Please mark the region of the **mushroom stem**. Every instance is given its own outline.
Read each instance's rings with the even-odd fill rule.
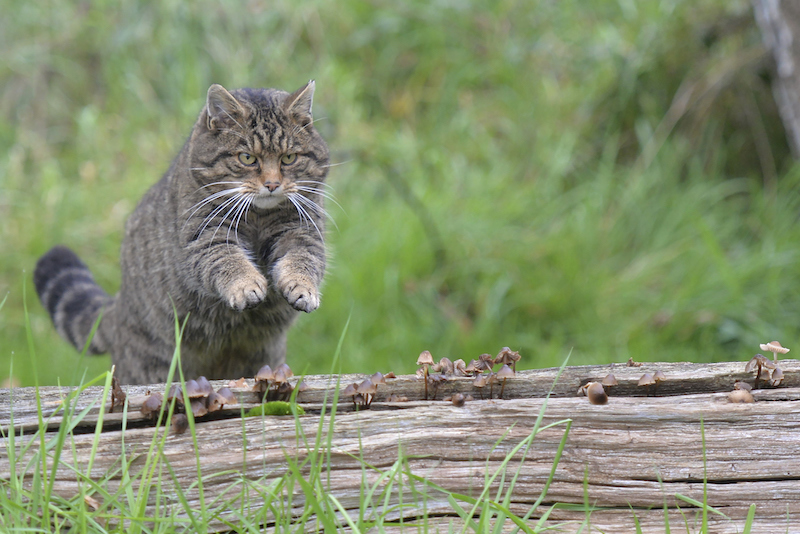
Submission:
[[[503,399],[503,395],[505,384],[507,379],[504,378],[503,381],[499,395],[498,399]]]
[[[424,373],[425,391],[424,400],[428,400],[428,366],[426,363],[424,366]]]

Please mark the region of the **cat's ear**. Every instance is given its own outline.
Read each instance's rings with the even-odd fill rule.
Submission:
[[[287,115],[294,118],[304,126],[312,122],[312,113],[313,97],[315,86],[315,80],[310,80],[307,84],[287,97],[284,103],[284,109]]]
[[[221,128],[229,128],[236,125],[241,127],[243,119],[245,115],[245,111],[241,104],[223,86],[214,84],[209,87],[207,95],[207,126],[209,130],[213,130]]]

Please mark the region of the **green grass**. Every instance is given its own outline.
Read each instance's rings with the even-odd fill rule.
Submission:
[[[209,2],[0,2],[0,174],[0,298],[9,297],[0,314],[0,375],[7,373],[11,359],[20,384],[76,383],[109,367],[108,358],[82,359],[57,334],[32,294],[30,277],[37,257],[59,242],[80,253],[103,286],[113,293],[119,284],[118,251],[125,221],[144,191],[164,172],[191,128],[209,84],[295,88],[314,77],[317,81],[315,112],[339,166],[331,169],[330,181],[341,206],[328,205],[338,227],[329,230],[332,257],[320,310],[300,320],[289,340],[290,365],[311,374],[325,371],[348,313],[351,331],[343,347],[342,371],[410,371],[420,350],[464,360],[509,345],[523,354],[522,367],[556,366],[571,348],[573,364],[627,360],[709,360],[749,359],[759,343],[776,338],[791,348],[800,328],[797,212],[800,171],[792,165],[766,78],[760,39],[747,0],[672,0],[660,2],[428,1],[397,2],[355,0],[217,4]],[[39,349],[35,374],[23,327],[23,287],[27,284],[31,328]]]

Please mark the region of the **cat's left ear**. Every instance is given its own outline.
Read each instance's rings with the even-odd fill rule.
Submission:
[[[245,115],[245,111],[241,104],[223,86],[216,84],[210,86],[207,95],[207,126],[209,130],[213,130],[221,128],[229,128],[237,125],[241,127],[242,121]]]
[[[315,86],[315,80],[310,80],[305,86],[299,89],[287,97],[284,104],[284,109],[287,115],[294,118],[304,126],[312,122],[312,113],[313,97]]]

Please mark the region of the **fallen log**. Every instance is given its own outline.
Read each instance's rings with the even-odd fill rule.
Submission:
[[[239,401],[210,418],[196,420],[196,433],[171,434],[137,412],[146,391],[166,391],[165,384],[125,388],[129,403],[125,413],[106,413],[110,404],[101,400],[102,388],[88,388],[70,399],[71,388],[39,388],[39,401],[50,437],[67,421],[73,429],[69,438],[70,454],[61,455],[53,484],[54,492],[69,499],[92,489],[87,479],[101,480],[112,496],[125,482],[122,465],[131,477],[146,465],[152,442],[164,438],[158,459],[170,473],[161,488],[170,504],[149,499],[148,514],[182,514],[185,506],[200,510],[207,502],[225,502],[211,523],[219,530],[230,530],[238,509],[264,504],[264,488],[277,488],[286,475],[309,476],[321,464],[324,491],[335,497],[344,513],[357,516],[369,487],[384,497],[366,503],[391,529],[424,521],[430,526],[464,525],[464,514],[455,509],[450,493],[466,498],[460,505],[468,512],[470,499],[508,494],[508,510],[532,526],[538,522],[573,532],[590,525],[609,533],[634,531],[636,521],[646,532],[698,530],[704,500],[713,510],[706,515],[713,532],[741,532],[750,506],[755,505],[754,532],[797,530],[800,521],[800,361],[781,360],[785,378],[780,387],[754,390],[754,404],[731,404],[727,397],[735,381],[753,381],[753,373],[744,373],[744,362],[709,364],[664,363],[612,368],[618,382],[606,405],[593,405],[576,393],[583,383],[601,380],[611,369],[609,365],[566,367],[555,382],[559,369],[521,371],[506,383],[502,399],[480,399],[470,377],[451,377],[435,393],[439,399],[461,392],[475,396],[461,407],[439,400],[423,400],[423,379],[404,375],[381,386],[370,409],[354,409],[352,400],[339,397],[333,405],[335,389],[365,378],[361,375],[304,377],[308,388],[296,397],[307,414],[299,417],[241,417],[244,410],[259,404],[259,397],[248,388],[235,389]],[[5,436],[0,453],[0,480],[15,475],[30,486],[34,475],[20,467],[33,465],[42,441],[36,434],[39,416],[33,387],[0,392],[0,422]],[[289,513],[303,514],[308,495],[286,486],[274,497],[284,500]],[[667,378],[654,393],[636,385],[643,373],[662,369]],[[407,396],[408,402],[382,402],[391,393]],[[102,433],[94,440],[101,405],[104,409]],[[266,509],[261,523],[268,527],[276,518]],[[304,517],[310,531],[316,528],[312,517]],[[64,417],[63,407],[82,418]],[[9,433],[15,434],[12,452]]]

